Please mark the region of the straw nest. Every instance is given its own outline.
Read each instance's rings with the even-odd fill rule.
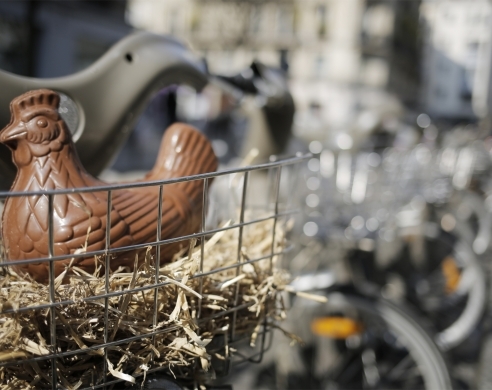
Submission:
[[[225,351],[234,349],[224,348],[214,351],[207,347],[215,335],[229,333],[232,316],[231,308],[245,306],[237,312],[236,334],[247,338],[253,346],[266,319],[277,319],[285,316],[278,294],[288,282],[288,274],[271,266],[272,235],[273,219],[244,226],[240,260],[267,258],[237,268],[239,228],[218,232],[205,242],[203,267],[206,276],[198,277],[201,258],[201,246],[191,242],[191,255],[178,254],[173,262],[162,266],[159,271],[159,283],[169,283],[157,289],[158,311],[154,328],[154,300],[155,288],[144,289],[155,282],[155,270],[150,248],[147,253],[145,262],[133,272],[121,268],[110,275],[110,292],[123,291],[143,287],[141,291],[108,298],[108,327],[107,340],[117,342],[134,336],[133,341],[120,343],[104,349],[97,347],[104,342],[105,299],[85,300],[105,293],[105,278],[87,274],[73,266],[69,284],[61,284],[62,276],[56,283],[56,300],[76,302],[56,307],[56,344],[58,353],[83,350],[75,354],[57,358],[57,375],[59,384],[68,389],[75,389],[101,382],[105,363],[109,372],[107,381],[118,379],[137,384],[149,371],[160,367],[172,372],[180,372],[195,378],[206,371],[210,377],[212,359],[226,359]],[[26,389],[51,387],[51,360],[22,361],[52,354],[50,331],[50,309],[40,309],[16,312],[18,308],[49,303],[49,287],[21,277],[7,269],[0,278],[0,312],[11,311],[0,316],[0,364],[16,360],[19,364],[0,367],[0,389]],[[277,223],[274,253],[283,251],[285,227]],[[157,331],[161,332],[152,337],[135,338]],[[220,268],[226,268],[217,273],[209,272]]]

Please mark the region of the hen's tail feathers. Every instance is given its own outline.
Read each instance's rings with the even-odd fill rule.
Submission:
[[[193,127],[187,124],[181,123],[175,123],[169,127],[166,131],[162,141],[158,157],[153,169],[147,176],[147,180],[160,180],[212,172],[216,170],[218,165],[217,159],[210,143],[205,136]],[[194,203],[200,203],[203,192],[203,180],[197,180],[180,183],[174,185],[187,194],[190,200]]]

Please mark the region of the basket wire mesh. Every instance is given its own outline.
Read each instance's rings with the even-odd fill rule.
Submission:
[[[173,325],[157,330],[158,314],[158,289],[171,283],[161,280],[159,273],[163,244],[200,240],[200,264],[198,272],[190,278],[199,279],[199,288],[197,292],[203,296],[203,277],[234,268],[238,276],[245,264],[251,264],[266,261],[271,274],[275,259],[288,251],[290,247],[284,247],[279,251],[275,251],[276,230],[279,223],[286,223],[287,219],[298,211],[293,208],[293,197],[288,193],[296,183],[295,173],[300,163],[309,158],[309,156],[298,155],[293,157],[276,160],[272,158],[270,162],[258,165],[160,181],[125,184],[114,184],[90,188],[75,188],[59,190],[28,192],[0,192],[0,199],[11,197],[43,196],[48,198],[48,257],[17,261],[0,262],[0,270],[5,274],[8,267],[30,263],[49,262],[49,303],[45,303],[13,308],[2,308],[0,318],[28,311],[38,311],[43,310],[49,312],[50,353],[42,356],[30,357],[21,361],[14,359],[0,362],[0,367],[51,361],[50,375],[52,389],[65,388],[64,384],[60,383],[58,373],[60,360],[102,349],[104,353],[102,380],[98,382],[93,371],[89,389],[105,388],[123,381],[112,377],[108,365],[108,351],[112,348],[144,338],[150,338],[154,344],[155,339],[160,333],[171,332],[177,328]],[[76,350],[62,351],[57,345],[57,325],[60,320],[56,309],[77,303],[73,300],[58,300],[55,285],[55,261],[76,258],[86,258],[100,255],[104,260],[104,293],[84,298],[84,303],[104,301],[104,342]],[[105,249],[65,255],[55,255],[54,240],[54,202],[57,195],[87,192],[103,192],[107,193],[107,210],[105,240]],[[157,187],[159,192],[157,233],[156,241],[111,249],[110,233],[112,202],[112,194],[116,191],[139,187]],[[166,185],[195,180],[203,181],[203,202],[200,231],[194,234],[168,239],[161,238],[163,197]],[[152,331],[123,339],[111,339],[109,326],[110,298],[154,290],[152,325]],[[151,246],[155,248],[155,268],[154,283],[132,289],[110,290],[110,267],[111,255],[119,252],[145,248]],[[207,216],[208,206],[210,202],[209,188],[212,181],[224,177],[237,184],[240,174],[239,218],[228,226],[220,227],[212,221],[207,227]],[[204,272],[205,252],[205,238],[217,233],[238,228],[237,257],[234,264]],[[227,310],[213,315],[230,318],[230,326],[224,331],[223,338],[211,346],[211,352],[221,349],[226,357],[222,370],[216,370],[218,374],[226,375],[230,369],[232,357],[230,352],[232,347],[241,346],[250,337],[236,332],[239,311],[245,309],[251,304],[240,304],[239,284],[235,284],[234,305]],[[270,254],[258,258],[246,259],[241,253],[244,227],[268,220],[272,221]],[[248,197],[257,198],[261,195],[257,191],[253,194],[249,193],[252,175],[262,172],[268,172],[267,181],[269,185],[266,195],[266,204],[270,210],[268,214],[246,219],[246,212],[249,207]],[[271,340],[269,336],[269,318],[265,316],[262,329],[258,334],[259,342],[256,349],[248,354],[238,347],[234,355],[234,364],[244,361],[260,362]],[[196,319],[197,325],[213,318],[203,316],[202,299],[199,299]],[[164,367],[156,367],[145,372],[147,375]],[[231,188],[228,197],[234,198],[235,189]],[[179,369],[175,373],[179,378]]]

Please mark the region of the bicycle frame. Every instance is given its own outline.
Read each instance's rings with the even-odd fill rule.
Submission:
[[[97,61],[86,69],[72,75],[57,78],[39,79],[15,75],[0,69],[0,85],[2,89],[0,96],[0,127],[7,125],[10,119],[9,103],[15,97],[27,91],[43,88],[51,89],[63,94],[60,114],[66,121],[73,135],[79,157],[86,168],[92,175],[97,175],[109,164],[128,136],[140,114],[153,95],[162,88],[175,84],[188,84],[200,91],[209,81],[203,63],[196,59],[187,48],[172,38],[144,32],[137,32],[122,39]],[[15,171],[10,154],[6,149],[0,149],[0,156],[0,183],[5,189],[12,182]]]

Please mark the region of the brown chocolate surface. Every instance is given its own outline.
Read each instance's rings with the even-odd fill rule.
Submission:
[[[10,124],[0,132],[0,141],[12,150],[13,160],[18,170],[11,191],[37,191],[98,186],[107,184],[88,174],[80,162],[67,127],[58,113],[59,96],[54,92],[46,89],[27,92],[11,102],[12,119]],[[88,192],[54,196],[53,206],[54,255],[72,254],[76,251],[104,250],[107,219],[107,192]],[[11,197],[6,199],[2,221],[2,232],[7,258],[11,261],[48,257],[48,196],[33,196]],[[160,180],[216,171],[217,160],[209,142],[202,134],[187,124],[176,123],[166,130],[155,166],[145,177],[144,181]],[[111,248],[156,241],[159,187],[154,186],[140,188],[116,190],[112,193],[110,240]],[[197,233],[201,223],[203,188],[203,179],[166,185],[163,190],[161,240]],[[49,262],[41,262],[16,267],[17,271],[29,273],[36,281],[47,282],[49,275]],[[136,254],[141,257],[145,249],[114,253],[110,261],[112,270],[122,266],[133,268]],[[168,262],[181,247],[190,245],[186,241],[162,246],[161,259]],[[74,259],[72,264],[90,273],[95,271],[95,257]],[[71,259],[55,261],[55,274],[59,276]]]

